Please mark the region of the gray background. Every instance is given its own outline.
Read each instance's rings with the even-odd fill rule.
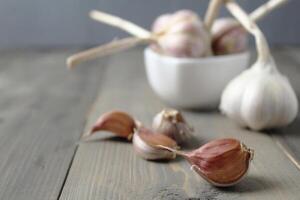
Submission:
[[[121,37],[127,35],[119,30],[96,22],[88,18],[88,14],[91,9],[97,9],[123,17],[132,21],[144,27],[149,28],[156,16],[160,14],[177,10],[183,8],[193,9],[203,15],[207,6],[208,0],[0,0],[0,48],[33,47],[54,47],[77,46],[90,46],[108,41],[115,37]],[[269,41],[274,45],[281,44],[300,44],[299,14],[300,10],[300,0],[290,0],[288,4],[275,11],[261,21],[259,24],[267,36]],[[248,12],[267,0],[237,0]],[[224,8],[221,15],[228,14]]]

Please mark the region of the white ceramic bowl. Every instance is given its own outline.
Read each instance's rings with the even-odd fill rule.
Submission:
[[[246,52],[238,54],[203,58],[199,59],[181,58],[170,57],[159,54],[149,48],[145,48],[144,55],[145,63],[148,80],[152,88],[155,92],[163,101],[172,106],[184,108],[195,108],[204,109],[217,108],[223,90],[227,83],[248,67],[250,57],[250,53]]]

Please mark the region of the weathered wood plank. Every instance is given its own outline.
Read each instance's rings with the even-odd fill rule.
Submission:
[[[0,199],[18,200],[48,199],[54,200],[58,198],[76,148],[76,144],[84,126],[85,120],[85,116],[94,98],[96,93],[99,89],[101,72],[105,70],[98,65],[105,65],[105,59],[100,63],[92,63],[88,69],[76,69],[71,72],[67,70],[64,63],[66,57],[72,52],[63,50],[47,51],[2,51],[0,54],[0,89],[1,93],[0,104],[0,193]]]
[[[237,186],[226,189],[221,189],[210,186],[189,169],[189,165],[181,158],[168,163],[160,162],[151,162],[143,160],[134,154],[131,144],[115,138],[108,133],[102,133],[99,140],[80,144],[68,177],[62,192],[61,200],[102,199],[114,200],[119,199],[186,199],[190,198],[203,199],[298,199],[300,195],[300,173],[276,144],[270,134],[249,131],[240,129],[228,119],[216,112],[183,111],[188,120],[196,128],[195,143],[201,144],[212,139],[222,137],[236,137],[255,149],[255,157],[248,176]],[[97,101],[87,123],[88,128],[101,113],[115,108],[119,108],[128,111],[142,121],[149,125],[154,114],[164,107],[164,106],[152,92],[147,83],[143,66],[141,52],[130,51],[114,56],[108,67],[108,70]]]
[[[290,157],[291,161],[295,163],[295,166],[300,166],[300,137],[299,133],[300,129],[300,113],[292,124],[288,126],[275,131],[271,132],[277,144],[281,147],[288,157]],[[281,48],[274,51],[275,60],[276,60],[278,67],[282,73],[289,77],[291,83],[296,92],[298,98],[299,106],[300,104],[299,100],[300,96],[300,60],[299,58],[300,54],[300,50],[297,48],[289,48]]]

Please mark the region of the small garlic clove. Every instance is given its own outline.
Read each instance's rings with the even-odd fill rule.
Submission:
[[[178,143],[183,143],[190,139],[193,131],[193,128],[188,124],[187,123],[182,114],[178,111],[174,109],[164,109],[154,117],[152,125],[152,127],[155,132],[156,133],[160,133],[165,135],[173,139]]]
[[[115,111],[107,112],[100,116],[96,122],[92,127],[90,131],[86,136],[92,135],[93,134],[98,131],[108,131],[113,133],[120,137],[126,138],[129,140],[131,140],[133,134],[136,127],[135,119],[125,112],[116,110]]]
[[[133,136],[133,146],[136,153],[143,158],[147,160],[165,160],[174,159],[177,155],[169,151],[163,150],[162,149],[157,147],[157,145],[161,145],[169,147],[175,149],[179,148],[178,147],[175,141],[168,137],[164,135],[160,134],[154,134],[152,130],[144,127],[139,127]]]
[[[184,152],[176,150],[160,145],[160,148],[166,149],[179,155],[184,157],[191,165],[192,169],[196,171],[200,176],[213,185],[220,187],[225,187],[234,185],[240,181],[247,173],[249,168],[250,162],[253,158],[253,150],[249,149],[243,144],[239,140],[228,138],[220,139],[214,140],[208,143],[197,149],[190,152]]]

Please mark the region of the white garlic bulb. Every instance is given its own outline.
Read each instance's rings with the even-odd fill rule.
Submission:
[[[195,12],[188,10],[181,10],[171,14],[165,14],[158,17],[154,23],[152,27],[153,33],[157,35],[157,39],[156,43],[152,45],[153,49],[159,52],[170,56],[179,57],[201,57],[206,56],[211,54],[210,39],[209,34],[201,20]]]
[[[258,54],[258,58],[255,64],[249,69],[245,71],[229,83],[224,90],[221,99],[220,110],[230,118],[234,120],[241,125],[248,127],[254,130],[259,130],[280,127],[287,125],[294,120],[298,112],[298,103],[296,95],[287,78],[280,73],[277,69],[274,61],[271,55],[266,41],[264,36],[255,23],[253,23],[245,12],[234,2],[226,2],[227,7],[231,12],[241,23],[245,28],[255,36]]]
[[[242,27],[240,25],[235,19],[231,18],[220,18],[215,21],[212,27],[212,45],[213,51],[215,55],[221,55],[239,53],[244,51],[248,49],[248,32]]]
[[[229,83],[225,89],[222,95],[220,108],[222,112],[240,124],[240,125],[249,127],[254,130],[258,130],[284,126],[288,124],[294,120],[298,111],[298,102],[295,94],[287,78],[278,72],[275,67],[273,60],[270,60],[270,63],[263,66],[258,62],[252,67],[244,72]]]
[[[191,133],[193,132],[193,128],[188,124],[180,112],[176,110],[172,109],[164,109],[154,117],[152,125],[152,127],[155,132],[156,133],[160,133],[165,135],[175,140],[178,144],[186,142],[187,140],[191,138]]]
[[[212,33],[212,46],[214,54],[219,55],[238,53],[244,51],[248,48],[248,34],[246,30],[242,27],[240,25],[235,19],[226,17],[228,18],[220,18],[214,21],[211,31]],[[273,10],[279,7],[288,0],[270,0],[255,9],[249,16],[252,21],[258,21]]]

